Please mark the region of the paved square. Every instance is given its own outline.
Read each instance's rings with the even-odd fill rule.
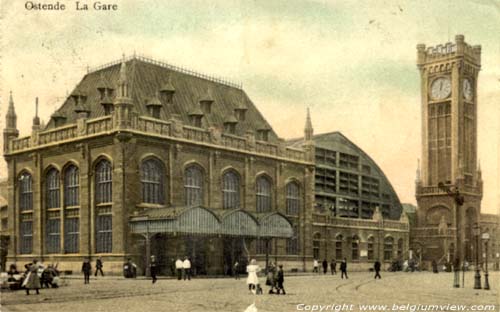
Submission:
[[[412,273],[394,273],[384,272],[381,280],[373,280],[373,273],[359,272],[352,272],[347,280],[341,280],[339,275],[335,276],[328,275],[288,276],[285,281],[287,296],[268,295],[264,285],[264,295],[254,296],[248,292],[244,276],[241,280],[227,279],[195,279],[187,282],[168,279],[163,279],[152,285],[150,280],[139,279],[134,280],[112,277],[92,279],[89,285],[83,285],[83,279],[68,279],[68,285],[57,289],[42,289],[40,295],[26,296],[23,291],[1,293],[2,311],[69,311],[73,312],[88,311],[227,311],[235,312],[244,311],[254,300],[259,311],[298,311],[298,308],[312,309],[312,305],[340,305],[331,307],[327,310],[360,311],[360,304],[387,305],[386,311],[394,311],[394,304],[407,311],[416,307],[406,306],[419,304],[446,305],[451,304],[466,305],[468,311],[484,309],[485,305],[494,305],[488,311],[500,311],[499,302],[500,275],[498,271],[490,274],[491,291],[472,289],[473,281],[473,272],[468,272],[465,277],[466,288],[452,289],[452,273],[433,274],[428,272]],[[372,308],[371,311],[382,311],[384,307]]]

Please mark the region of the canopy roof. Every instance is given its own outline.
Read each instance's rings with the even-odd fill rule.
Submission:
[[[156,233],[172,233],[195,234],[250,237],[273,238],[289,238],[293,236],[293,229],[289,220],[284,216],[278,212],[260,213],[249,212],[241,209],[231,210],[215,210],[203,207],[184,207],[180,208],[169,208],[149,209],[139,216],[135,216],[130,219],[130,225],[132,232],[137,234]]]

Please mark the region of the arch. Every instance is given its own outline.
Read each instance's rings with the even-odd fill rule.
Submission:
[[[387,261],[388,261],[392,260],[393,256],[394,240],[395,239],[391,236],[390,235],[386,235],[384,239],[384,260]]]
[[[34,173],[32,169],[28,167],[23,167],[25,168],[20,169],[16,176],[16,181],[20,181],[19,180],[21,176],[21,175],[25,174],[29,174],[29,175],[33,176],[33,172]]]
[[[152,152],[148,152],[141,155],[139,159],[139,163],[141,163],[146,160],[150,158],[154,158],[158,160],[163,163],[165,163],[167,160],[162,157],[161,156],[157,154]]]
[[[237,210],[233,210],[222,217],[221,230],[221,234],[240,236],[257,236],[259,225],[257,220],[250,214],[243,210],[239,209]]]
[[[293,228],[291,223],[285,216],[278,212],[274,212],[266,215],[259,219],[260,223],[259,234],[260,236],[277,237],[282,237],[280,238],[286,237],[288,238],[293,237],[294,231],[293,233]]]
[[[427,210],[426,214],[425,215],[426,224],[429,226],[438,226],[440,223],[443,217],[448,225],[451,225],[452,218],[452,214],[450,208],[444,205],[436,205]]]
[[[63,168],[62,174],[64,189],[64,207],[73,206],[79,206],[79,170],[78,166],[71,162],[68,162]]]
[[[218,217],[211,211],[203,207],[192,207],[185,210],[181,213],[177,219],[176,224],[177,231],[182,233],[203,234],[214,234],[219,232],[220,228],[220,221]]]
[[[60,182],[61,178],[60,175],[60,171],[55,167],[51,166],[46,169],[44,176],[45,200],[45,208],[49,209],[54,208],[60,208]]]
[[[272,180],[266,173],[257,175],[255,184],[256,190],[255,197],[256,195],[256,212],[268,212],[272,210],[272,198],[273,194],[272,187]]]
[[[42,172],[42,175],[45,176],[46,176],[47,172],[48,172],[53,169],[54,169],[59,172],[61,172],[61,167],[56,164],[52,163],[51,163],[47,165]]]
[[[72,165],[78,168],[80,167],[80,165],[78,161],[74,159],[69,159],[69,161],[68,159],[61,168],[61,172],[63,172],[65,171],[67,167],[72,166]]]
[[[155,204],[161,205],[165,203],[165,166],[162,160],[156,157],[151,156],[146,158],[143,158],[140,164],[140,175],[142,194],[142,203]]]
[[[238,171],[230,167],[222,172],[222,189],[223,209],[236,209],[240,208],[241,176]]]
[[[108,154],[102,153],[101,153],[93,160],[91,168],[94,172],[96,167],[101,161],[106,160],[111,164],[111,168],[113,168],[113,164],[112,157],[111,158]]]
[[[197,166],[202,170],[204,174],[207,172],[206,168],[198,161],[194,159],[192,159],[183,163],[182,169],[183,171],[184,172],[188,167],[193,166]]]

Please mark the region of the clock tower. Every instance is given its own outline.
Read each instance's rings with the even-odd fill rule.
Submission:
[[[477,158],[477,94],[478,78],[481,62],[481,45],[472,46],[465,43],[463,35],[456,35],[454,43],[450,42],[432,47],[427,47],[423,44],[417,45],[417,64],[421,78],[422,154],[421,171],[417,175],[416,187],[417,211],[417,225],[412,232],[413,249],[422,260],[443,263],[457,258],[471,261],[475,254],[472,232],[475,223],[479,221],[482,192],[482,180]]]

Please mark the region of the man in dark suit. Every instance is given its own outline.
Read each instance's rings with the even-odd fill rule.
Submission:
[[[375,276],[375,280],[378,277],[380,280],[381,278],[380,272],[381,268],[381,264],[379,260],[377,259],[374,264]]]
[[[341,278],[343,279],[345,275],[346,280],[347,278],[348,280],[347,271],[347,263],[346,258],[344,258],[341,263],[340,267],[341,273]]]

